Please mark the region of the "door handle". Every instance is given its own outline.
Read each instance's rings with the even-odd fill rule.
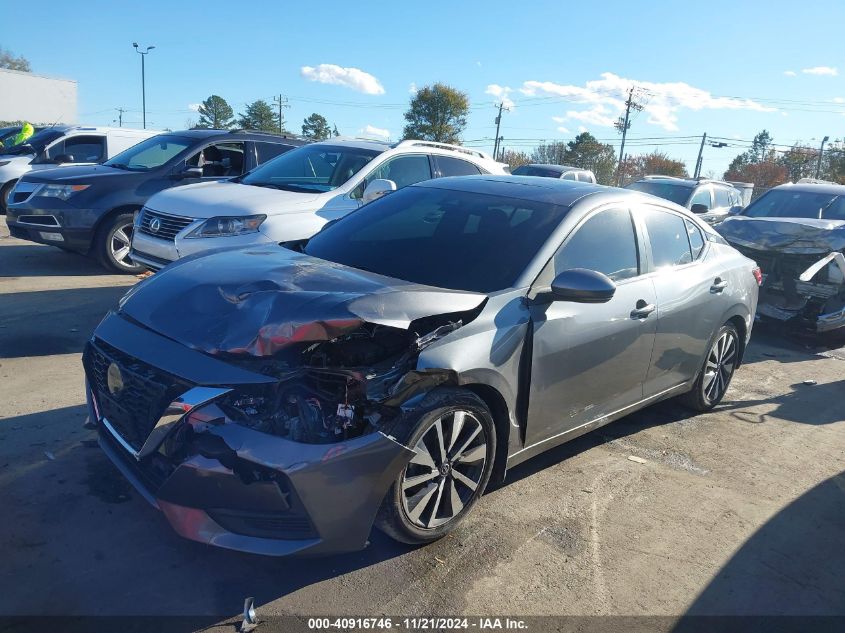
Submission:
[[[728,285],[728,281],[717,277],[714,281],[713,285],[711,285],[710,289],[711,293],[719,293],[725,289]]]
[[[636,305],[636,308],[632,311],[630,315],[632,319],[640,319],[647,318],[651,313],[655,311],[656,307],[654,304],[648,304],[643,300],[639,300]]]

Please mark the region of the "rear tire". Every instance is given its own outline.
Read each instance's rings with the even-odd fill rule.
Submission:
[[[470,511],[483,493],[491,475],[496,448],[495,424],[486,403],[473,393],[462,389],[438,389],[425,398],[408,424],[412,430],[406,444],[418,453],[402,470],[392,484],[379,510],[375,523],[376,527],[397,541],[409,544],[422,544],[434,541],[451,532]]]
[[[127,274],[139,274],[145,270],[144,266],[136,264],[129,259],[129,255],[133,226],[133,213],[120,213],[107,219],[97,232],[92,247],[95,256],[101,265],[112,272]]]
[[[719,329],[710,347],[698,376],[691,390],[679,398],[684,405],[698,412],[705,412],[714,408],[723,398],[727,390],[740,358],[740,342],[738,332],[735,326],[728,322]]]

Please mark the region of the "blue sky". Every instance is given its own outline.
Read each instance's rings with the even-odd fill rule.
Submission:
[[[44,2],[27,4],[14,0],[0,0],[5,24],[29,24],[29,28],[4,28],[0,45],[30,59],[35,73],[77,79],[81,123],[111,124],[119,106],[129,109],[123,120],[140,127],[140,62],[131,42],[157,46],[147,59],[147,126],[178,129],[197,116],[191,107],[213,93],[220,94],[239,112],[247,102],[280,94],[288,97],[287,128],[298,132],[303,118],[316,110],[348,136],[400,135],[411,87],[441,80],[469,93],[472,105],[465,142],[490,150],[494,133],[494,104],[503,97],[514,103],[501,128],[505,147],[528,150],[541,139],[571,139],[583,128],[618,147],[618,133],[607,124],[617,117],[623,91],[634,84],[647,108],[635,116],[629,137],[631,153],[660,149],[694,167],[700,133],[726,138],[736,147],[706,148],[703,170],[720,174],[745,142],[765,127],[777,143],[787,145],[799,139],[815,146],[824,135],[841,139],[845,133],[845,62],[841,31],[845,18],[844,2],[667,2],[483,2],[284,2]]]

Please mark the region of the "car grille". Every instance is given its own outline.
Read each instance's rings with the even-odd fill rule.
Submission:
[[[307,515],[295,512],[287,513],[265,513],[236,511],[228,509],[216,509],[208,511],[209,516],[226,530],[237,534],[262,538],[270,538],[290,540],[316,539],[317,535]]]
[[[174,398],[188,389],[189,385],[123,353],[99,340],[87,346],[83,359],[87,375],[99,409],[100,415],[104,417],[125,442],[135,450],[139,451],[167,406]],[[123,388],[115,393],[110,392],[108,384],[108,369],[113,362],[119,368],[123,381]]]
[[[138,229],[141,233],[164,240],[173,241],[178,233],[191,224],[194,220],[190,218],[169,215],[156,212],[147,208],[143,208],[139,220]]]

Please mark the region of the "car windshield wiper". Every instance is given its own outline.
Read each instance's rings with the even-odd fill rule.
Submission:
[[[316,191],[321,192],[310,187],[296,185],[265,182],[242,182],[248,185],[272,188],[285,191],[304,193],[311,193]]]

